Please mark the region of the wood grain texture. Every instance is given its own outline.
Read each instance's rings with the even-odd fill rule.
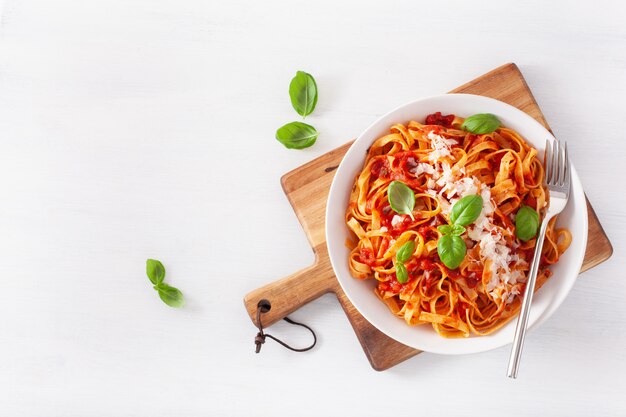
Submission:
[[[336,168],[352,143],[352,141],[284,175],[281,181],[284,190],[301,224],[316,255],[315,265],[251,292],[244,299],[245,307],[254,322],[257,305],[262,298],[272,302],[272,308],[263,318],[264,324],[270,325],[303,305],[325,293],[334,292],[342,306],[372,367],[380,371],[387,369],[421,352],[402,344],[386,336],[363,318],[349,301],[336,280],[328,258],[324,233],[326,201],[328,193]],[[537,103],[517,66],[511,63],[502,66],[474,80],[455,89],[450,93],[465,93],[487,96],[510,104],[522,110],[550,129]],[[589,237],[581,273],[610,258],[613,250],[610,242],[588,200]]]

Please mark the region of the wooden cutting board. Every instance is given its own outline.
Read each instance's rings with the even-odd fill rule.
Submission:
[[[316,256],[315,263],[311,266],[253,291],[245,296],[244,303],[251,319],[256,323],[257,304],[263,299],[271,301],[271,310],[263,315],[263,325],[267,327],[291,313],[303,305],[329,292],[334,292],[343,308],[373,368],[379,371],[387,369],[421,352],[402,344],[384,335],[363,318],[346,297],[335,276],[329,260],[325,237],[325,213],[327,196],[336,169],[352,142],[350,142],[284,175],[281,180],[284,191],[305,231]],[[491,97],[510,104],[524,111],[549,129],[548,125],[521,73],[515,64],[509,63],[451,91],[453,93],[468,93]],[[587,248],[581,272],[588,270],[609,258],[612,253],[612,247],[588,200],[589,230]]]

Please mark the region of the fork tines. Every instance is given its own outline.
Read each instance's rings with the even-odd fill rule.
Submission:
[[[551,144],[548,139],[546,142],[545,160],[546,178],[547,185],[551,188],[562,189],[564,190],[569,189],[570,177],[570,171],[569,158],[566,141],[561,143],[555,139]]]

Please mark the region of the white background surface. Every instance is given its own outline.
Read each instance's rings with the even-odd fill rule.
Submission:
[[[372,416],[406,413],[413,415],[625,415],[626,327],[625,195],[622,184],[626,173],[623,98],[626,94],[626,31],[623,6],[617,2],[514,1],[396,2],[153,0],[6,0],[2,6],[0,25],[0,216],[0,416],[259,416],[305,416],[338,414]],[[279,184],[280,175],[350,140],[382,113],[414,98],[444,92],[508,61],[518,63],[558,138],[566,138],[585,189],[616,249],[612,260],[582,275],[568,299],[551,319],[527,338],[519,380],[505,379],[509,347],[461,358],[422,354],[384,373],[373,372],[334,296],[324,296],[292,315],[317,329],[320,344],[308,354],[294,354],[268,341],[260,355],[253,354],[254,329],[241,303],[246,292],[310,264],[314,257]],[[297,118],[286,93],[291,77],[299,68],[315,75],[321,95],[315,113],[307,120],[322,132],[315,146],[304,151],[286,150],[273,137],[277,127]],[[184,291],[188,304],[183,310],[168,309],[152,290],[144,272],[147,257],[162,259],[167,269],[167,281]],[[307,344],[306,335],[278,324],[271,331],[295,343]]]

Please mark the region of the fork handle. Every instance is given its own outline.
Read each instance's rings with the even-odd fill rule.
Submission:
[[[508,378],[516,378],[518,371],[524,341],[527,328],[528,320],[537,277],[543,244],[548,224],[550,219],[547,215],[543,220],[536,242],[535,250],[532,262],[530,268],[528,278],[520,311],[517,323],[511,352],[509,362],[507,374]]]

